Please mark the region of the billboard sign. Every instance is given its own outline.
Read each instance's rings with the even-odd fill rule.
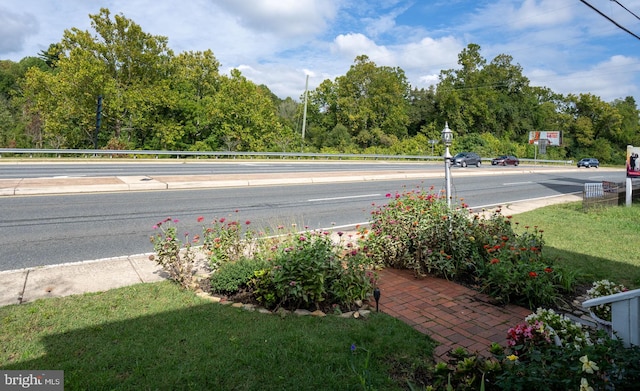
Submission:
[[[540,140],[547,140],[546,144],[549,146],[560,146],[562,143],[561,135],[561,131],[529,131],[529,144],[534,144],[538,145]]]
[[[628,144],[627,149],[626,165],[627,171],[627,177],[640,177],[640,147],[634,147]]]

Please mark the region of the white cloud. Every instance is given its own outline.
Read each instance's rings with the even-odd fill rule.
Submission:
[[[217,0],[219,5],[230,12],[240,25],[257,32],[277,35],[283,38],[301,36],[310,36],[321,32],[326,28],[327,22],[335,18],[336,7],[333,1],[327,0],[259,0],[255,1]]]
[[[603,100],[608,102],[628,96],[637,96],[640,92],[638,85],[633,82],[634,75],[640,72],[640,64],[637,59],[623,56],[615,56],[588,69],[565,74],[560,74],[547,70],[535,70],[530,73],[531,85],[547,86],[557,93],[570,94],[583,94],[590,93],[598,96]]]
[[[0,52],[17,52],[22,50],[27,37],[36,33],[39,27],[39,24],[35,16],[24,12],[20,13],[13,12],[9,9],[0,6]]]
[[[382,46],[379,46],[373,41],[361,33],[357,33],[353,34],[341,34],[336,37],[334,43],[332,52],[354,59],[357,55],[366,54],[373,62],[387,62],[392,61],[393,54],[386,48]]]

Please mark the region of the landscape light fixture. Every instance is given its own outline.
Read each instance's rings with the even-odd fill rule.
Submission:
[[[380,289],[376,287],[373,292],[373,294],[376,304],[376,312],[379,312],[379,302],[381,294]]]

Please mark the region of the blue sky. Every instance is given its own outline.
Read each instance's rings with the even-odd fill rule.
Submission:
[[[102,6],[108,8],[112,14],[121,14],[139,24],[146,33],[168,37],[170,47],[175,52],[212,50],[222,65],[221,71],[227,73],[232,68],[240,69],[244,76],[257,83],[266,85],[281,98],[289,96],[297,100],[304,92],[306,75],[309,75],[309,88],[313,89],[324,80],[345,75],[357,55],[366,54],[375,64],[402,68],[413,87],[424,88],[436,83],[441,70],[457,68],[457,55],[470,43],[480,44],[482,56],[489,62],[500,53],[510,55],[533,85],[547,87],[558,93],[593,93],[607,102],[633,95],[640,106],[640,40],[624,31],[579,0],[218,0],[57,0],[3,0],[0,6],[0,58],[17,61],[26,56],[34,56],[62,38],[64,29],[78,28],[91,31],[88,14],[97,14]],[[640,33],[640,0],[585,0],[590,4],[636,35]]]

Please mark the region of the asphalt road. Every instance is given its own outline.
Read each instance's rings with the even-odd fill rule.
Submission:
[[[180,232],[200,233],[203,225],[195,220],[199,216],[205,217],[205,222],[221,217],[248,221],[255,230],[274,230],[277,225],[289,226],[296,223],[297,227],[346,229],[360,223],[367,223],[372,209],[387,202],[387,195],[412,189],[434,187],[436,191],[445,187],[443,178],[418,180],[388,181],[214,189],[63,195],[54,196],[0,197],[0,228],[2,245],[0,249],[0,270],[6,270],[151,252],[152,246],[148,237],[154,233],[152,225],[168,216],[180,220]],[[584,183],[604,180],[623,181],[625,173],[600,170],[573,170],[535,174],[473,176],[459,176],[453,169],[452,195],[473,207],[481,208],[527,199],[582,191]]]
[[[395,171],[399,170],[408,171],[427,170],[442,171],[442,163],[430,162],[387,162],[381,161],[359,162],[329,161],[301,161],[267,160],[225,161],[197,160],[193,159],[176,161],[168,159],[154,161],[133,160],[104,162],[93,160],[85,162],[67,162],[63,161],[31,162],[22,160],[13,162],[0,161],[0,179],[50,177],[93,177],[116,176],[155,176],[229,174],[281,174],[303,172],[331,172],[354,171]]]

